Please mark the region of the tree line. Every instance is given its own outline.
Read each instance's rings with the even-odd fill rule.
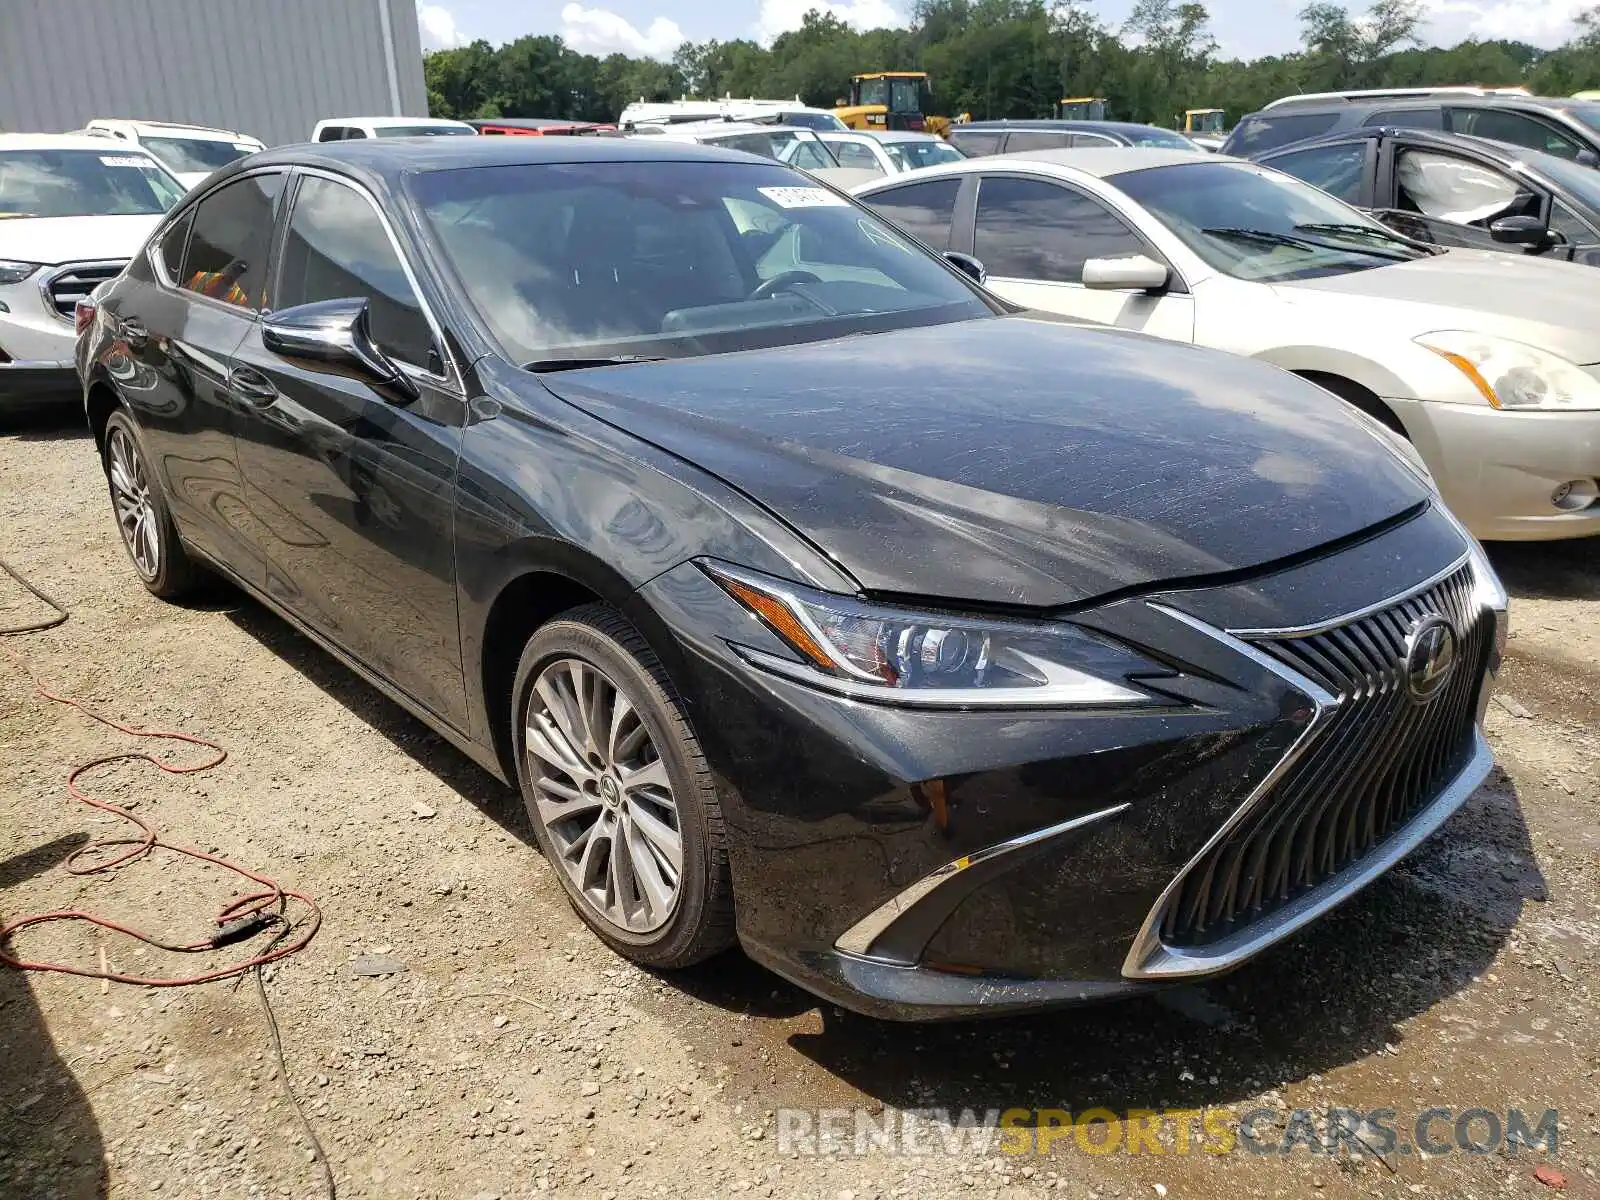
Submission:
[[[981,118],[1049,116],[1056,101],[1067,97],[1103,96],[1113,118],[1172,126],[1186,108],[1223,107],[1230,123],[1281,95],[1342,89],[1462,84],[1523,85],[1540,94],[1561,95],[1600,86],[1600,5],[1579,16],[1575,37],[1550,52],[1516,40],[1468,40],[1448,48],[1422,44],[1423,0],[1376,0],[1361,14],[1329,0],[1313,0],[1300,11],[1302,48],[1292,53],[1246,61],[1221,58],[1206,6],[1194,0],[1138,0],[1126,22],[1113,28],[1077,0],[919,0],[905,28],[860,31],[820,11],[766,47],[744,40],[685,43],[669,63],[617,54],[602,58],[573,51],[558,36],[526,36],[496,48],[484,41],[426,55],[425,73],[432,115],[458,118],[539,116],[610,122],[632,101],[724,96],[798,98],[811,105],[831,108],[845,97],[851,75],[876,70],[926,70],[933,79],[933,112]]]

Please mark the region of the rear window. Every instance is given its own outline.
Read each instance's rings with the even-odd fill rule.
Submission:
[[[1332,129],[1339,120],[1339,112],[1298,114],[1259,114],[1244,118],[1223,147],[1223,153],[1248,157],[1318,135]]]
[[[142,146],[159,159],[171,170],[178,173],[210,173],[255,151],[256,147],[249,143],[207,138],[193,138],[146,135],[141,140]]]
[[[951,132],[951,141],[968,156],[976,157],[998,154],[1003,134],[998,131],[969,131],[957,129]]]
[[[1390,109],[1376,112],[1362,123],[1367,126],[1388,126],[1419,129],[1444,130],[1443,107],[1436,106],[1428,108]]]

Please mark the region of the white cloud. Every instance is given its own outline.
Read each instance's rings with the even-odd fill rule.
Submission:
[[[757,23],[757,35],[762,44],[768,44],[783,33],[800,28],[807,13],[814,10],[832,15],[860,30],[903,26],[906,20],[889,0],[762,0]]]
[[[1589,0],[1431,0],[1425,5],[1427,37],[1432,44],[1448,46],[1466,38],[1520,40],[1548,49],[1566,42],[1575,31],[1575,16],[1588,5]]]
[[[422,48],[426,51],[452,48],[467,44],[468,39],[457,28],[453,15],[446,9],[440,6],[419,3],[417,9]]]
[[[677,22],[657,16],[643,32],[621,16],[604,9],[586,8],[576,3],[569,3],[561,10],[562,37],[569,46],[578,51],[602,56],[617,53],[668,60],[686,39]]]

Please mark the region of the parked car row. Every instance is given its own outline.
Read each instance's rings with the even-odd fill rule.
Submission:
[[[891,1017],[942,1017],[1104,999],[1227,970],[1314,920],[1379,875],[1447,818],[1491,769],[1480,723],[1505,637],[1505,591],[1407,439],[1244,340],[1307,309],[1305,326],[1385,319],[1412,350],[1389,368],[1425,392],[1405,414],[1447,408],[1513,442],[1544,416],[1580,440],[1578,367],[1591,333],[1527,317],[1493,335],[1438,280],[1459,253],[1475,283],[1579,277],[1571,264],[1426,249],[1271,168],[1165,150],[1111,149],[967,160],[871,184],[863,204],[764,154],[657,135],[634,138],[473,138],[445,147],[378,138],[275,149],[225,168],[175,204],[125,270],[75,307],[84,401],[134,575],[155,595],[176,599],[210,572],[256,596],[520,791],[548,862],[579,916],[617,952],[655,968],[683,967],[731,945],[840,1005]],[[1099,295],[1106,326],[1060,314],[1055,294]],[[1416,281],[1358,298],[1344,289],[1388,272]],[[1195,346],[1239,325],[1235,355]],[[1544,351],[1529,346],[1548,328],[1569,339]]]

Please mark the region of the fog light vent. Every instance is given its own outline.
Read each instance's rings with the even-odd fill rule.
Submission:
[[[1588,507],[1600,497],[1600,486],[1592,479],[1579,479],[1564,482],[1551,493],[1551,501],[1553,506],[1562,511],[1571,512],[1579,511]]]

